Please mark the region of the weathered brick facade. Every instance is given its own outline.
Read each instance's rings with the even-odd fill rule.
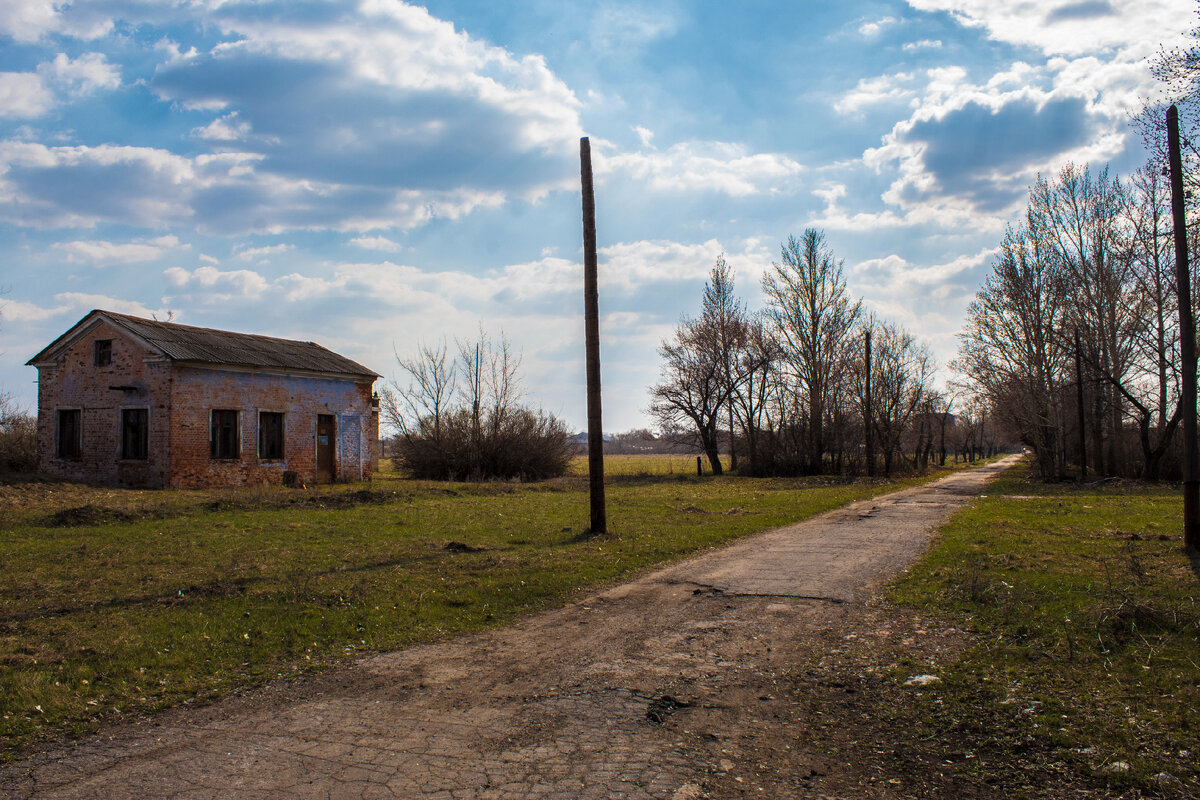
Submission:
[[[378,404],[371,391],[376,374],[319,346],[148,321],[95,310],[28,363],[39,368],[38,461],[40,472],[75,480],[128,486],[189,487],[282,482],[287,471],[308,484],[324,480],[369,480],[379,465]],[[230,422],[224,453],[215,444],[214,411]],[[323,474],[318,475],[318,450],[322,446],[330,447]],[[236,357],[212,357],[214,341]],[[328,436],[318,436],[318,415],[331,429]],[[253,351],[266,348],[267,357]]]

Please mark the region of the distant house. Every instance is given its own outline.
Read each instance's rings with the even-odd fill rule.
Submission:
[[[38,368],[38,471],[70,479],[127,486],[190,487],[283,482],[287,478],[309,483],[370,479],[378,464],[378,402],[371,389],[379,374],[318,344],[180,325],[94,309],[27,363]]]

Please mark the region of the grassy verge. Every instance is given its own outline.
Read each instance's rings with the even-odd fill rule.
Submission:
[[[973,633],[971,643],[951,663],[894,662],[891,686],[920,671],[936,674],[941,680],[919,689],[893,691],[881,715],[915,741],[931,741],[945,753],[972,751],[958,768],[991,785],[1016,785],[1015,773],[1025,768],[1098,789],[1171,797],[1200,795],[1200,612],[1197,576],[1181,549],[1181,495],[1169,487],[1127,484],[1043,486],[1030,481],[1024,467],[1006,472],[974,508],[961,513],[944,529],[930,555],[890,589],[890,599],[918,615],[937,618]],[[1043,796],[1045,785],[1010,796]]]
[[[594,540],[579,537],[587,512],[586,480],[575,476],[539,484],[431,484],[383,474],[373,484],[298,491],[275,487],[216,491],[124,491],[48,483],[0,486],[0,757],[11,758],[43,735],[86,732],[101,721],[214,698],[233,690],[320,667],[362,651],[385,650],[505,623],[655,565],[898,487],[900,483],[697,477],[693,474],[648,474],[645,465],[624,467],[608,488],[609,520],[615,535]]]

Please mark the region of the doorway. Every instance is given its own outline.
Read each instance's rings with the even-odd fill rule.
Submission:
[[[317,415],[316,449],[316,483],[332,483],[335,478],[335,456],[336,424],[334,415]]]

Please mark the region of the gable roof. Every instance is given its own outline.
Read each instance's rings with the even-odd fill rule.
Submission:
[[[276,370],[297,370],[318,373],[379,377],[378,373],[315,343],[196,327],[146,319],[97,309],[90,312],[70,329],[27,362],[29,366],[51,360],[102,319],[126,331],[148,348],[173,361]]]

